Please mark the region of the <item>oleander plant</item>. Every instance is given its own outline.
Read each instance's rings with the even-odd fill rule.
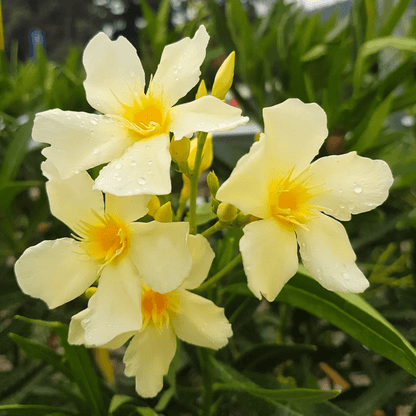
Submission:
[[[144,20],[137,43],[99,31],[82,49],[73,47],[64,63],[54,63],[39,46],[35,59],[18,62],[16,49],[7,55],[2,46],[0,74],[0,251],[1,256],[0,329],[0,415],[81,416],[185,415],[368,416],[416,416],[416,331],[416,292],[414,285],[416,258],[416,22],[410,0],[356,0],[345,16],[310,14],[281,0],[270,2],[263,13],[255,3],[236,0],[192,2],[191,18],[172,26],[170,18],[174,4],[163,0],[155,11],[143,0],[139,2]]]

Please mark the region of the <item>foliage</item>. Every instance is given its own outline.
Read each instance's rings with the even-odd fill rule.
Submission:
[[[23,295],[17,285],[12,266],[25,248],[41,241],[67,235],[68,230],[50,214],[40,168],[41,154],[30,138],[35,113],[52,108],[92,112],[85,98],[80,49],[72,49],[62,66],[51,62],[40,48],[36,61],[19,62],[13,49],[8,60],[2,52],[0,74],[0,248],[1,287],[0,302],[0,415],[177,415],[190,414],[265,415],[368,415],[380,408],[387,414],[400,405],[410,405],[412,415],[416,414],[416,400],[409,390],[416,374],[415,329],[416,292],[413,283],[416,260],[416,125],[399,121],[405,116],[416,117],[415,51],[416,19],[406,13],[410,0],[354,1],[348,15],[339,19],[336,11],[324,22],[319,13],[309,15],[282,1],[272,2],[269,12],[262,17],[252,13],[250,6],[237,0],[207,1],[208,12],[196,1],[196,18],[173,28],[169,23],[170,3],[163,0],[155,13],[144,0],[139,5],[148,25],[141,31],[138,46],[147,73],[153,73],[165,44],[192,33],[203,22],[212,36],[207,60],[236,50],[236,71],[232,94],[247,115],[261,124],[261,109],[292,97],[321,104],[328,116],[329,136],[321,155],[356,150],[362,155],[387,161],[396,179],[388,201],[379,209],[357,216],[346,226],[360,265],[370,279],[372,287],[361,296],[324,291],[300,269],[273,303],[258,302],[247,289],[245,274],[240,267],[226,268],[236,254],[241,231],[229,229],[221,241],[210,236],[217,253],[210,274],[216,283],[201,288],[203,293],[224,309],[235,331],[229,346],[216,353],[182,344],[173,360],[163,392],[155,399],[142,399],[134,393],[134,381],[121,374],[119,351],[110,353],[116,376],[114,384],[108,386],[93,355],[83,347],[68,345],[66,336],[68,319],[87,302],[81,298],[50,312],[43,303]],[[216,155],[213,167],[222,182],[233,168],[234,155]],[[212,225],[213,215],[207,204],[197,210],[197,224],[201,231]],[[180,174],[174,177],[173,206],[178,202]],[[215,68],[205,68],[204,78],[211,87]]]

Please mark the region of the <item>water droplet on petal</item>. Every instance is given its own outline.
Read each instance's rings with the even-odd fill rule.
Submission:
[[[117,163],[115,166],[115,168],[116,170],[121,169],[123,165],[121,163]]]
[[[135,77],[137,75],[133,72],[135,71],[130,71],[130,75],[131,77]]]
[[[76,169],[74,172],[76,175],[80,173],[79,169]]]
[[[353,189],[355,193],[359,194],[360,193],[362,192],[362,187],[356,184],[355,184]]]
[[[123,181],[122,180],[122,178],[121,177],[117,177],[116,181],[117,180],[119,182]]]
[[[81,119],[81,115],[80,114],[76,114],[76,118]]]
[[[149,159],[148,162],[149,166],[150,165],[154,162],[153,161]]]
[[[93,154],[98,154],[100,150],[99,148],[95,148],[93,151]]]
[[[98,121],[96,119],[92,119],[90,120],[91,124],[96,125],[98,124]]]
[[[145,178],[141,177],[138,179],[138,183],[141,185],[145,185],[146,183],[146,182]]]
[[[348,280],[350,279],[350,275],[346,272],[344,272],[341,274],[344,279]]]
[[[136,166],[137,164],[137,162],[133,160],[130,162],[131,167],[132,166]]]

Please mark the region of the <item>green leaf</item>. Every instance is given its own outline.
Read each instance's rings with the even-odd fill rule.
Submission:
[[[85,398],[92,414],[97,416],[106,414],[102,393],[99,386],[99,380],[95,372],[86,348],[82,346],[70,345],[67,340],[68,338],[68,326],[58,322],[37,320],[15,315],[15,318],[30,323],[47,327],[55,331],[59,338],[60,343],[64,349],[67,360],[75,381],[78,385],[82,394]]]
[[[4,410],[8,412],[7,415],[28,416],[46,416],[52,413],[56,413],[68,415],[74,415],[74,413],[55,407],[43,405],[29,405],[12,404],[8,405],[0,405],[0,411]]]
[[[318,44],[313,47],[301,57],[301,61],[303,62],[307,62],[318,59],[319,58],[326,54],[326,53],[328,49],[327,45],[323,44]]]
[[[215,213],[213,212],[211,207],[211,203],[207,202],[197,206],[196,211],[196,220],[197,226],[199,226],[207,223],[211,221],[216,218],[217,218]]]
[[[390,37],[386,37],[374,39],[364,43],[360,48],[358,53],[353,79],[353,95],[356,96],[360,88],[362,78],[364,74],[365,64],[366,57],[378,52],[385,47],[394,47],[398,49],[416,53],[416,39],[401,37]]]
[[[17,174],[19,168],[27,152],[27,145],[31,137],[34,116],[32,114],[29,121],[18,128],[14,134],[14,138],[11,142],[4,156],[4,160],[2,162],[2,166],[0,170],[0,183],[5,183],[11,180],[14,180]]]
[[[224,384],[218,383],[214,384],[214,390],[223,390],[240,391],[245,392],[262,399],[270,403],[293,401],[320,402],[329,400],[339,395],[340,391],[338,390],[323,390],[298,388],[292,389],[283,389],[275,390],[262,388],[244,376],[233,368],[223,363],[217,361],[211,357],[210,360],[213,367],[216,371],[219,377],[225,382]]]
[[[154,411],[154,410],[150,408],[140,407],[136,407],[135,409],[139,415],[140,414],[142,416],[159,416],[159,414]]]
[[[125,405],[130,403],[134,400],[131,396],[117,394],[112,397],[109,407],[108,412],[109,412],[109,416],[113,416],[114,412]]]
[[[12,339],[26,354],[32,358],[36,359],[40,359],[44,361],[53,366],[56,370],[67,376],[71,381],[73,378],[72,374],[67,366],[63,362],[64,357],[57,353],[52,349],[18,335],[13,333],[8,334]]]
[[[399,0],[396,5],[392,9],[388,10],[388,17],[381,27],[379,35],[381,37],[387,36],[391,34],[398,23],[400,19],[409,6],[410,0]]]
[[[332,292],[325,289],[305,272],[301,270],[301,274],[296,274],[284,287],[276,300],[291,304],[325,320],[338,327],[375,352],[393,361],[411,374],[416,376],[416,351],[404,337],[359,295],[348,293],[342,293]]]
[[[38,187],[43,185],[43,182],[39,181],[11,181],[13,182],[8,182],[0,184],[0,212],[4,211],[11,203],[16,195],[21,192],[29,188],[34,187]]]
[[[387,98],[380,103],[372,114],[364,131],[358,140],[355,149],[358,153],[361,153],[377,144],[377,140],[380,132],[383,126],[384,121],[390,113],[391,107],[394,97],[392,92]]]
[[[376,5],[375,0],[365,0],[366,13],[367,17],[366,28],[365,40],[368,41],[374,38],[375,19],[376,17]]]

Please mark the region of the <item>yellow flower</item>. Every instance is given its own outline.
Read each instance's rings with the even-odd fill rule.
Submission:
[[[83,62],[87,75],[84,84],[88,101],[92,107],[106,115],[98,115],[54,109],[37,114],[33,131],[34,140],[51,144],[42,152],[56,167],[61,177],[65,179],[95,166],[109,162],[101,171],[96,180],[94,188],[119,196],[138,194],[168,194],[171,190],[170,172],[169,133],[173,131],[175,138],[190,137],[195,130],[207,132],[229,130],[248,121],[248,117],[241,117],[241,111],[226,104],[213,96],[206,96],[192,102],[175,106],[178,100],[189,92],[198,82],[200,75],[199,68],[204,59],[209,36],[202,25],[196,33],[193,39],[187,38],[165,47],[160,63],[145,92],[145,76],[142,65],[133,46],[122,36],[113,42],[103,33],[97,34],[89,43],[84,51]]]
[[[154,397],[163,388],[163,377],[167,372],[176,350],[176,337],[186,342],[199,346],[217,349],[225,346],[232,335],[232,329],[225,316],[223,309],[216,306],[209,300],[188,291],[197,288],[206,277],[214,257],[214,253],[206,239],[200,235],[190,235],[188,241],[189,248],[192,258],[192,267],[187,277],[178,289],[164,294],[158,293],[143,284],[141,300],[141,316],[133,316],[125,319],[137,319],[142,325],[141,331],[120,332],[111,341],[102,346],[108,348],[118,348],[132,337],[124,356],[125,370],[126,376],[134,376],[136,380],[136,390],[142,397]],[[88,344],[82,322],[89,318],[91,312],[88,308],[73,317],[70,324],[69,333],[69,342],[73,344]]]
[[[356,257],[351,247],[345,229],[338,220],[349,220],[353,214],[369,211],[384,202],[388,195],[388,191],[393,182],[391,171],[384,161],[360,157],[354,152],[338,156],[323,157],[311,163],[328,134],[325,113],[317,104],[305,104],[296,99],[289,99],[281,104],[263,110],[265,129],[258,142],[253,144],[248,155],[241,158],[230,177],[218,190],[216,198],[234,205],[245,214],[250,214],[261,219],[246,225],[240,244],[244,267],[250,290],[260,299],[262,294],[270,301],[274,300],[286,282],[296,273],[298,267],[297,246],[298,242],[303,263],[312,276],[327,289],[343,292],[363,292],[368,286],[368,281],[355,264]]]
[[[155,221],[148,223],[132,222],[148,213],[147,204],[151,196],[141,195],[120,198],[110,194],[105,194],[105,205],[101,191],[92,189],[93,181],[85,171],[64,181],[49,174],[54,169],[48,161],[43,170],[50,179],[46,185],[52,214],[72,229],[74,238],[63,238],[52,241],[45,241],[27,249],[16,263],[15,271],[19,285],[24,293],[43,300],[53,309],[79,296],[99,278],[98,288],[89,301],[90,315],[83,323],[88,344],[99,345],[108,342],[121,331],[140,330],[142,323],[136,319],[141,316],[141,279],[153,290],[164,293],[177,289],[188,275],[191,268],[191,258],[187,242],[189,227],[187,223],[160,223]]]

